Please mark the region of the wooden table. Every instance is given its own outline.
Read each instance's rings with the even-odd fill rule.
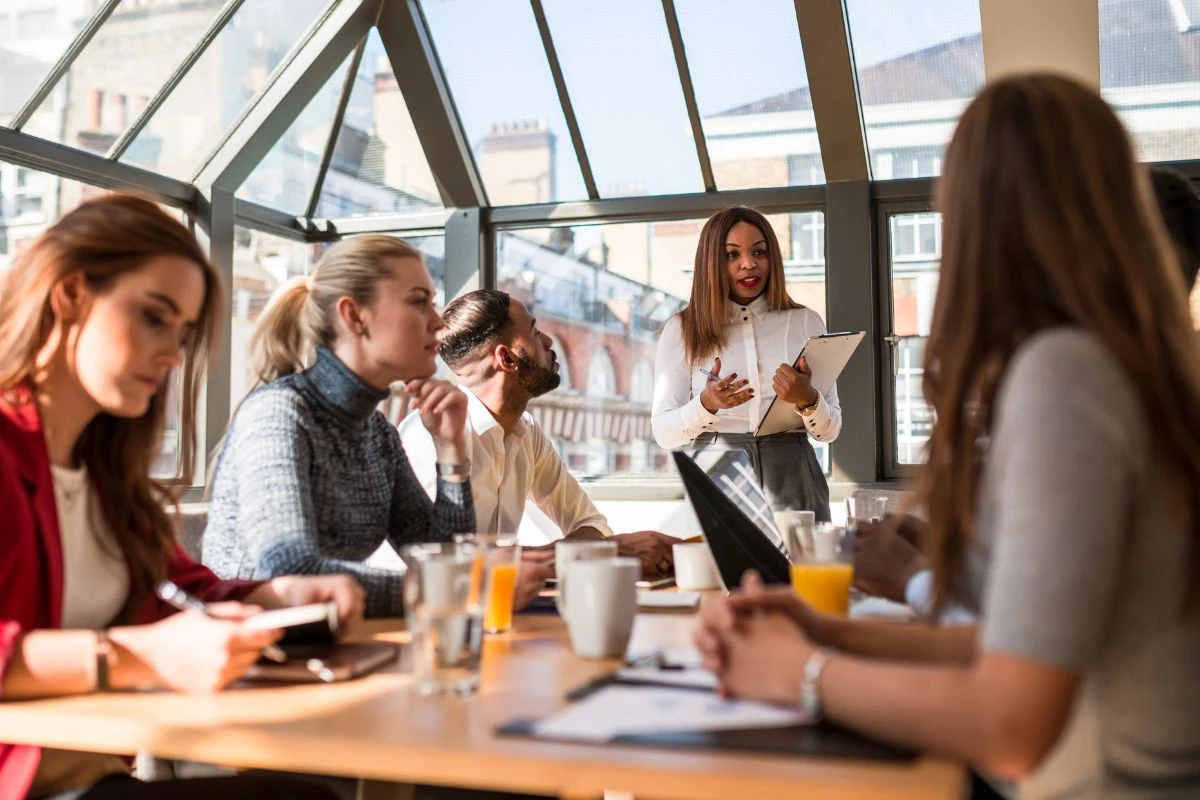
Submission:
[[[961,796],[964,769],[939,759],[923,758],[904,766],[845,761],[546,742],[495,737],[493,728],[516,717],[541,715],[562,707],[564,692],[616,667],[615,662],[587,662],[572,656],[563,623],[555,616],[518,615],[514,632],[486,637],[480,694],[466,698],[422,698],[413,691],[403,665],[344,684],[237,688],[210,698],[163,693],[115,694],[0,703],[0,741],[125,754],[147,751],[157,756],[230,765],[410,783],[423,783],[593,799],[608,789],[661,800],[794,797],[951,799]],[[640,614],[634,630],[634,650],[688,643],[695,619],[688,614]],[[392,624],[375,622],[368,633],[384,640],[405,641],[407,635]]]

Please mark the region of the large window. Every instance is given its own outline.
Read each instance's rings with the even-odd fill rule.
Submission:
[[[978,3],[973,0],[924,0],[905,4],[894,0],[845,0],[873,177],[882,180],[935,176],[941,173],[943,151],[966,104],[984,85],[981,27]]]
[[[330,0],[246,0],[167,98],[123,155],[123,160],[169,176],[187,180],[193,178],[225,133],[248,105],[268,84],[273,74],[318,18]],[[168,58],[177,59],[181,54],[162,49]]]
[[[790,0],[742,0],[738,3],[737,38],[731,37],[728,0],[677,0],[675,5],[717,190],[726,189],[821,184],[824,176],[794,3]],[[751,58],[739,49],[738,41],[753,42]]]
[[[1101,84],[1103,96],[1114,106],[1133,135],[1140,159],[1144,161],[1164,161],[1200,158],[1200,51],[1200,5],[1190,0],[1099,0]]]
[[[929,333],[937,287],[941,236],[941,214],[934,212],[895,213],[888,217],[888,250],[891,279],[891,313],[890,358],[895,384],[892,400],[894,461],[897,465],[923,463],[925,446],[932,426],[932,411],[925,402],[922,390],[925,342]]]
[[[596,224],[500,232],[497,243],[497,286],[529,305],[541,329],[550,335],[562,366],[560,388],[532,402],[530,410],[552,439],[572,472],[580,476],[619,472],[673,472],[667,453],[654,443],[650,422],[657,337],[662,325],[685,304],[690,293],[696,246],[704,219],[645,223]],[[825,315],[824,229],[822,212],[769,216],[783,250],[789,292],[794,299]],[[823,445],[817,449],[821,460],[828,468],[829,453]]]

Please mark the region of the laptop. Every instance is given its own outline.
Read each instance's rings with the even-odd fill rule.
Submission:
[[[774,524],[772,511],[747,455],[743,451],[708,451],[697,453],[697,461],[678,450],[672,454],[682,479],[685,492],[704,533],[704,538],[726,589],[737,588],[746,569],[756,569],[766,584],[786,585],[790,583],[790,565],[781,545],[781,538]]]

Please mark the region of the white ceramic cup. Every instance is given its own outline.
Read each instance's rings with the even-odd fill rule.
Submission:
[[[691,591],[717,589],[721,588],[720,578],[706,543],[675,543],[673,547],[675,581],[678,589]]]
[[[563,615],[562,599],[564,595],[567,578],[567,565],[579,560],[602,558],[615,558],[618,554],[618,547],[616,542],[609,540],[583,540],[581,541],[558,541],[555,546],[555,575],[557,583],[557,605],[560,615]]]
[[[590,659],[610,659],[623,657],[629,642],[637,609],[637,594],[636,583],[642,571],[639,559],[624,557],[575,560],[568,565],[565,592],[560,590],[560,609],[567,623],[573,650],[577,656]]]

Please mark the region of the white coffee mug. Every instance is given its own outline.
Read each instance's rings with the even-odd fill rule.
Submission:
[[[557,605],[560,615],[563,615],[562,600],[567,580],[567,566],[577,560],[604,558],[615,558],[618,554],[617,542],[609,540],[583,540],[581,541],[558,541],[555,546],[555,569],[557,585]]]
[[[639,559],[624,557],[608,558],[575,560],[568,565],[565,591],[560,589],[560,610],[567,623],[573,650],[579,657],[591,659],[623,658],[629,642],[637,610],[637,594],[636,583],[642,571]]]
[[[721,588],[720,578],[708,547],[705,543],[675,543],[673,547],[675,582],[679,589],[691,591],[717,589]]]

